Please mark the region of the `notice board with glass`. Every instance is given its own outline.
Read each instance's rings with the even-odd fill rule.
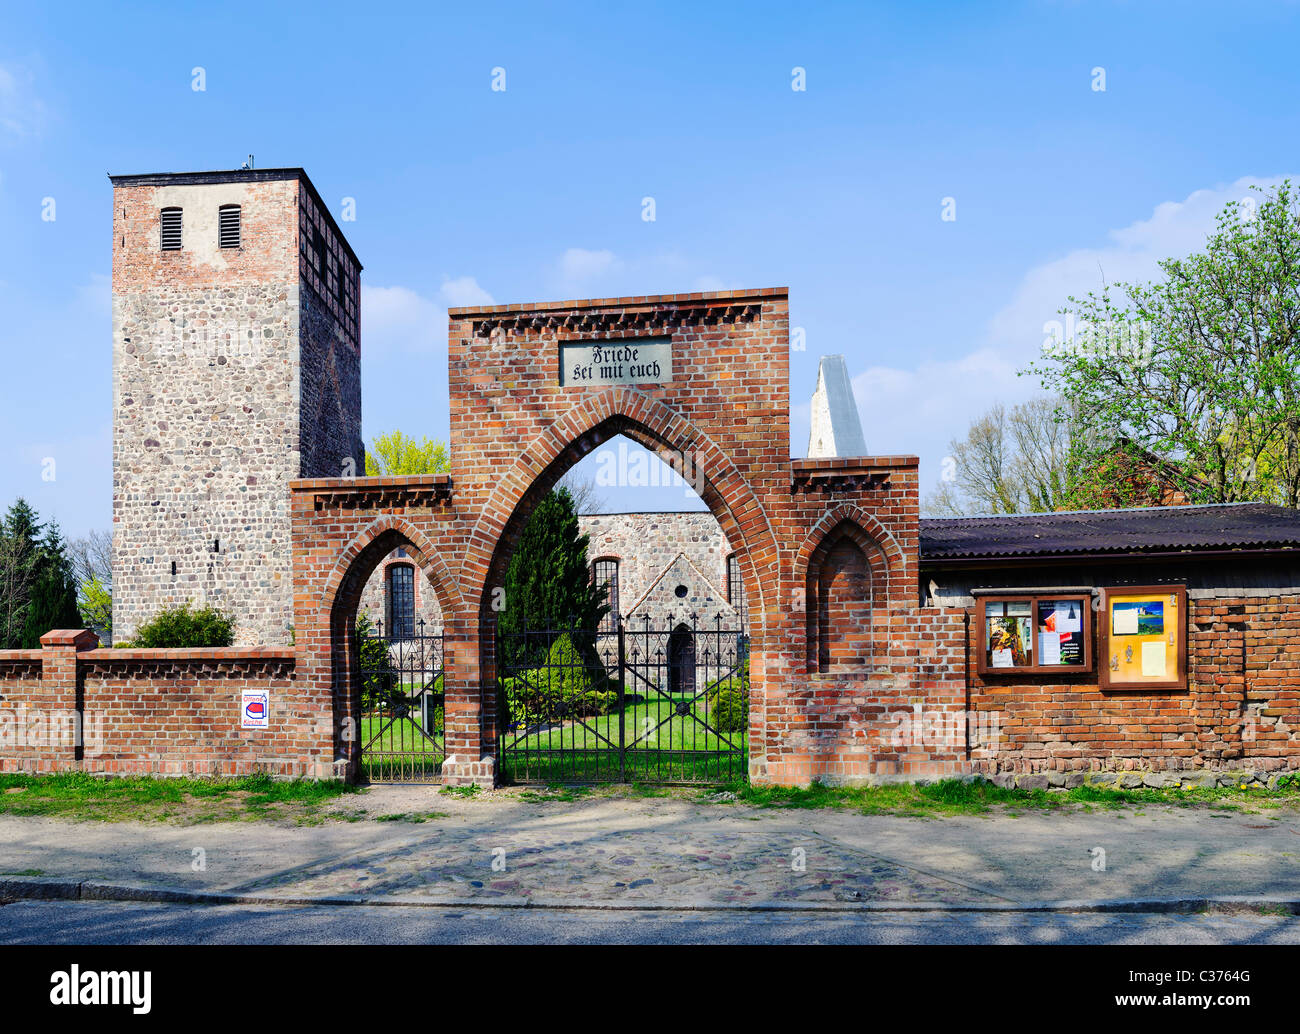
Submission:
[[[978,632],[977,669],[980,674],[1055,673],[1092,671],[1092,608],[1089,594],[1039,594],[980,597],[977,602],[977,626]]]
[[[1106,588],[1103,597],[1103,616],[1099,640],[1101,659],[1099,666],[1100,684],[1102,689],[1125,690],[1157,688],[1183,688],[1186,684],[1186,587],[1181,585]]]

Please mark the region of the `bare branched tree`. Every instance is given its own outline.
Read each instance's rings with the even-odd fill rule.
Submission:
[[[73,566],[73,572],[79,584],[85,583],[96,577],[105,587],[110,587],[112,579],[112,536],[110,532],[99,530],[92,530],[85,536],[71,540],[68,545],[68,554]]]
[[[606,503],[599,493],[593,479],[589,478],[582,479],[576,478],[571,470],[561,478],[555,488],[566,488],[574,502],[575,512],[580,516],[603,513]]]
[[[1008,410],[999,403],[972,424],[965,438],[951,442],[951,461],[934,493],[926,498],[921,509],[929,516],[950,516],[1044,512],[1058,509],[1066,504],[1070,454],[1068,428],[1058,401],[1048,397],[1039,397]]]

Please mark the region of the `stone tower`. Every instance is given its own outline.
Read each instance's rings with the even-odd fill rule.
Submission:
[[[284,645],[291,635],[292,598],[288,480],[363,473],[359,347],[360,263],[303,169],[275,169],[110,177],[113,185],[113,542],[114,637],[123,641],[161,607],[183,603],[211,604],[235,614],[239,645]]]

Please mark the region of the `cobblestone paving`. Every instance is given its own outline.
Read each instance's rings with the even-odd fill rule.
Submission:
[[[342,800],[318,826],[283,823],[99,823],[0,816],[0,877],[82,881],[305,899],[329,897],[485,904],[629,905],[650,908],[766,906],[826,908],[1005,905],[1014,902],[1148,901],[1237,896],[1300,900],[1300,813],[1288,809],[1255,813],[1161,807],[1052,814],[998,814],[927,819],[861,815],[848,810],[787,810],[669,798],[633,799],[593,795],[576,801],[553,795],[505,791],[466,799],[430,788],[380,787]]]
[[[947,903],[1001,900],[991,895],[814,836],[712,831],[705,837],[646,831],[584,834],[571,828],[557,837],[518,829],[485,836],[479,831],[448,830],[376,852],[365,851],[277,874],[236,888],[242,892],[290,893],[307,896],[358,895],[412,896],[442,901],[509,900],[535,901],[748,904],[830,902]]]

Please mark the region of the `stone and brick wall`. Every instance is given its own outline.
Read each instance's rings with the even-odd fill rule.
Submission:
[[[390,621],[387,612],[386,575],[389,568],[395,564],[415,565],[413,559],[400,550],[394,550],[377,566],[367,582],[362,594],[358,612],[366,614],[374,626],[382,622],[387,629]],[[443,621],[435,593],[429,587],[427,573],[417,568],[414,580],[415,616],[417,623],[421,620],[425,621],[424,630],[427,635],[441,633]]]
[[[1061,782],[1089,771],[1248,767],[1274,771],[1300,766],[1300,681],[1292,670],[1300,643],[1300,572],[1235,559],[1217,568],[1187,557],[1159,570],[1056,571],[1035,565],[981,574],[982,585],[1189,584],[1189,687],[1180,691],[1103,692],[1095,676],[977,676],[970,579],[921,568],[916,457],[789,459],[788,300],[782,289],[453,309],[449,315],[450,475],[292,478],[287,485],[292,567],[277,587],[273,565],[258,567],[251,605],[292,593],[293,654],[147,657],[97,651],[72,632],[34,652],[0,655],[0,694],[49,706],[97,707],[124,728],[139,712],[139,728],[120,737],[96,772],[143,764],[169,774],[214,765],[240,771],[279,764],[284,772],[355,774],[359,701],[353,622],[377,573],[400,547],[421,573],[423,598],[437,609],[446,637],[444,781],[492,784],[496,738],[494,626],[506,564],[530,510],[573,464],[620,433],[660,453],[692,480],[745,574],[751,640],[750,776],[755,782],[800,783],[945,776],[972,772]],[[579,387],[560,384],[559,347],[568,342],[628,342],[646,338],[670,342],[673,378],[665,383]],[[153,421],[209,419],[213,432],[187,439],[215,457],[240,418],[200,405],[182,382],[165,395],[166,415],[141,387],[120,393],[119,404]],[[123,479],[124,524],[150,511],[204,514],[188,493],[208,481],[221,486],[214,461],[175,483],[175,497],[130,497],[140,486]],[[240,735],[227,699],[248,680],[273,687],[281,723],[257,738]],[[699,575],[698,596],[725,587],[718,535],[709,530],[680,568]],[[2,752],[7,766],[66,765],[64,754]],[[301,335],[303,302],[286,289],[285,319]],[[142,569],[176,546],[168,537],[150,553],[132,543]],[[169,318],[143,299],[132,326]],[[127,462],[168,464],[127,442]],[[346,331],[335,328],[333,361],[347,356]],[[346,389],[316,394],[323,413]],[[971,720],[977,742],[950,733]],[[151,347],[160,335],[137,330]]]
[[[629,614],[680,554],[695,568],[703,585],[694,606],[708,610],[711,618],[714,607],[703,599],[706,587],[709,598],[727,603],[726,559],[732,550],[716,518],[709,512],[663,512],[582,515],[579,519],[580,531],[589,536],[588,560],[613,559],[619,563],[619,599],[621,613]],[[676,604],[678,614],[690,613],[685,604]]]
[[[295,169],[267,172],[115,178],[113,233],[113,329],[114,633],[122,641],[160,609],[190,601],[228,609],[238,618],[237,643],[279,645],[289,642],[292,613],[288,483],[294,477],[336,475],[360,468],[360,371],[353,303],[360,268],[314,200],[311,218],[331,227],[330,268],[344,271],[345,305],[321,301],[319,281],[300,269],[300,227],[308,218],[302,203],[315,194]],[[241,206],[241,247],[218,247],[217,212],[226,203]],[[160,250],[159,211],[178,206],[183,212],[182,249]]]

